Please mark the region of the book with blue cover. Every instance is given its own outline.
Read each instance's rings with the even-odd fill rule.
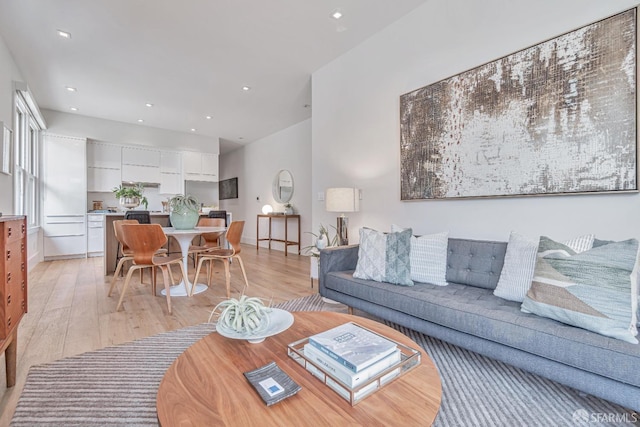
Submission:
[[[345,366],[354,372],[358,372],[373,364],[394,352],[397,348],[396,344],[380,335],[370,331],[352,322],[349,322],[321,333],[309,337],[310,344],[341,364]]]

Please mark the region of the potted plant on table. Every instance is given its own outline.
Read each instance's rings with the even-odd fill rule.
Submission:
[[[123,186],[122,184],[112,189],[121,206],[127,209],[131,209],[137,207],[142,203],[146,210],[148,207],[148,202],[147,198],[143,195],[144,189],[142,185],[138,184],[134,186]]]
[[[194,228],[198,222],[200,205],[196,197],[191,195],[176,195],[169,200],[170,216],[171,225],[176,229],[185,230]]]
[[[314,244],[303,248],[303,251],[310,256],[311,268],[310,276],[312,280],[318,278],[318,268],[320,252],[323,248],[336,246],[338,242],[338,237],[337,232],[331,239],[329,230],[320,223],[318,234],[311,232],[307,232],[313,236],[314,236],[315,240]]]

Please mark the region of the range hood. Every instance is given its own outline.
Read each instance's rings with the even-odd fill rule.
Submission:
[[[134,186],[139,185],[143,187],[156,188],[160,186],[160,183],[148,182],[139,182],[123,181],[122,184],[124,186]]]

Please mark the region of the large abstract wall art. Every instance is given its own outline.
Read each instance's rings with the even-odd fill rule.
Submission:
[[[405,200],[637,191],[636,92],[636,10],[632,9],[401,96],[400,101],[401,199]]]

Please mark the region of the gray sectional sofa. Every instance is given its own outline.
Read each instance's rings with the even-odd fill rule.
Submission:
[[[504,261],[507,243],[449,238],[447,264],[447,286],[437,286],[426,283],[417,283],[409,287],[352,278],[358,259],[358,245],[345,246],[323,249],[320,256],[319,292],[323,296],[379,317],[548,378],[592,395],[600,397],[634,410],[640,410],[640,345],[632,344],[531,314],[520,312],[520,303],[505,300],[493,295]]]

